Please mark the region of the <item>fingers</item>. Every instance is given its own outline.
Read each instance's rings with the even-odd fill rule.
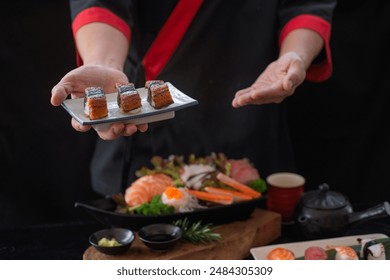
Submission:
[[[76,98],[80,97],[84,95],[84,91],[77,89],[77,85],[74,82],[74,76],[70,74],[67,74],[59,83],[52,88],[51,95],[52,93],[51,100],[51,104],[54,106],[58,106],[70,95],[72,95],[72,98]]]
[[[58,106],[66,99],[69,94],[67,91],[65,86],[60,83],[53,87],[53,88],[51,92],[52,95],[50,100],[52,105],[54,106]]]
[[[104,140],[113,140],[123,136],[130,136],[137,132],[138,129],[136,125],[133,124],[125,125],[122,123],[113,123],[112,125],[106,126],[102,125],[98,126],[94,126],[95,131],[96,131],[100,138]],[[82,125],[74,119],[72,117],[71,123],[73,128],[77,131],[82,132],[86,132],[90,130],[91,126]]]
[[[129,128],[126,130],[125,124],[121,123],[113,123],[107,126],[105,125],[98,125],[93,127],[97,133],[100,138],[104,140],[113,140],[123,136],[131,135],[135,133],[137,128],[133,124],[133,128]]]
[[[142,132],[142,133],[147,131],[148,127],[148,124],[142,124],[138,125],[130,124],[126,124],[122,133],[124,137],[125,136],[131,136],[137,132],[138,131]]]
[[[131,125],[126,125],[124,128],[123,133],[122,131],[123,135],[124,136],[130,136],[134,134],[138,131],[138,129],[136,125],[130,124]]]
[[[141,125],[137,125],[138,130],[143,133],[144,132],[146,132],[148,128],[148,124],[139,124]]]
[[[86,132],[90,130],[91,128],[91,126],[86,126],[82,125],[73,118],[71,120],[71,124],[73,128],[77,131],[82,132]]]
[[[113,140],[123,136],[126,137],[134,135],[137,131],[144,132],[148,129],[148,124],[140,124],[142,125],[129,124],[117,123],[113,123],[107,127],[105,126],[94,126],[94,128],[98,134],[101,139],[106,140]],[[77,129],[75,130],[81,131],[83,130]]]
[[[292,91],[294,88],[295,87],[294,84],[293,80],[290,78],[286,77],[283,82],[283,89],[288,92]]]
[[[277,83],[269,86],[258,86],[254,85],[248,88],[241,90],[236,93],[235,97],[232,102],[232,106],[236,108],[252,104],[257,105],[272,103],[280,103],[284,98],[284,93],[281,85]]]
[[[232,102],[232,106],[236,108],[246,105],[251,99],[252,101],[251,94],[252,88],[250,87],[242,90],[240,90],[236,93],[234,98]]]
[[[232,102],[232,106],[237,108],[238,107],[254,104],[258,105],[272,103],[279,103],[289,96],[293,94],[296,88],[305,80],[306,74],[303,62],[298,59],[293,60],[290,56],[286,56],[278,61],[269,65],[252,86],[237,92]]]
[[[306,72],[301,61],[296,61],[290,64],[286,75],[283,80],[283,89],[288,92],[292,94],[299,85],[304,81],[306,76]]]

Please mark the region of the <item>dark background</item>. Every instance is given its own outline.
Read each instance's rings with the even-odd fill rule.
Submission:
[[[332,189],[345,193],[354,205],[368,205],[390,199],[389,163],[390,157],[390,81],[389,77],[390,71],[390,44],[387,38],[390,33],[390,1],[346,0],[339,0],[334,17],[331,45],[333,56],[334,70],[332,78],[321,84],[305,83],[292,98],[288,100],[290,112],[290,126],[298,164],[298,168],[308,181],[308,187],[316,187],[322,182],[327,182]]]
[[[97,197],[90,187],[89,174],[89,161],[94,147],[95,133],[78,133],[71,128],[69,115],[61,108],[56,108],[50,105],[51,88],[70,70],[75,67],[75,57],[71,31],[68,4],[67,0],[55,1],[36,0],[0,4],[1,21],[0,38],[1,85],[0,118],[0,227],[20,226],[78,220],[84,217],[74,206],[75,201],[88,201]],[[390,153],[389,123],[390,117],[390,92],[389,44],[386,40],[390,33],[390,5],[388,1],[340,0],[335,14],[331,44],[333,54],[334,70],[332,78],[320,84],[306,82],[289,101],[289,119],[299,172],[307,178],[306,189],[313,189],[323,182],[327,182],[332,189],[346,194],[355,205],[362,208],[390,199],[389,167]]]
[[[40,1],[15,1],[8,3],[3,1],[0,5],[1,17],[0,41],[1,81],[2,88],[0,106],[0,159],[1,163],[0,176],[0,226],[37,224],[76,219],[81,215],[73,206],[75,201],[88,200],[95,195],[89,185],[89,161],[94,144],[95,133],[81,134],[71,128],[69,115],[60,107],[56,108],[50,104],[51,88],[70,70],[75,67],[75,57],[71,31],[68,1]]]

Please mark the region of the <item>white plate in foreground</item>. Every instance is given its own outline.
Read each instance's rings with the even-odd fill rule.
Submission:
[[[175,117],[175,111],[198,104],[198,101],[188,96],[173,86],[171,83],[167,82],[167,84],[171,93],[174,103],[166,107],[160,109],[156,109],[151,106],[147,100],[147,89],[143,88],[138,88],[137,90],[141,97],[141,102],[142,104],[141,111],[137,113],[122,113],[119,109],[117,103],[117,93],[110,93],[106,94],[108,110],[108,116],[104,118],[96,120],[90,120],[84,113],[84,98],[70,99],[65,100],[62,105],[65,110],[82,125],[91,125],[95,128],[102,128],[114,122],[134,123],[135,124],[149,123],[169,119]]]
[[[318,246],[323,248],[326,250],[326,246],[348,246],[359,245],[357,239],[360,238],[365,239],[363,238],[379,239],[388,237],[387,235],[379,233],[373,233],[375,234],[357,235],[337,238],[323,239],[307,241],[291,243],[275,244],[276,245],[263,246],[250,249],[251,254],[255,260],[265,260],[268,253],[275,248],[280,247],[291,250],[295,255],[296,259],[297,258],[304,256],[304,252],[308,247],[313,246]]]

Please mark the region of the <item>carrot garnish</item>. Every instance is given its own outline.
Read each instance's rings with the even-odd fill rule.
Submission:
[[[188,193],[201,200],[204,200],[220,204],[228,205],[233,203],[233,198],[231,195],[217,194],[210,193],[202,191],[193,190],[191,189],[187,189]]]
[[[216,177],[218,180],[227,185],[250,196],[254,198],[257,198],[261,196],[261,193],[260,193],[249,187],[220,172],[219,172]]]
[[[205,187],[205,191],[209,193],[231,195],[236,202],[246,200],[251,200],[252,198],[253,197],[249,195],[242,192],[237,191],[233,190],[229,190],[220,188],[212,187]]]

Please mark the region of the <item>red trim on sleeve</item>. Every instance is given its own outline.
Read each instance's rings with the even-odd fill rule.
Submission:
[[[152,80],[156,78],[171,58],[182,39],[192,21],[204,0],[179,0],[179,1],[166,22],[145,55],[142,62],[145,70],[145,76],[146,80]]]
[[[332,60],[331,55],[330,44],[331,26],[329,22],[320,17],[311,15],[304,14],[296,17],[290,20],[284,27],[281,33],[279,41],[280,45],[289,32],[299,28],[304,28],[312,30],[316,32],[323,38],[325,45],[326,60],[317,64],[312,64],[307,71],[306,79],[310,81],[317,82],[323,81],[327,79],[331,76],[332,68]]]
[[[129,42],[131,38],[131,30],[127,23],[118,16],[110,11],[104,8],[100,7],[92,7],[84,10],[79,13],[75,18],[72,24],[72,28],[74,39],[78,30],[83,26],[90,23],[95,22],[99,22],[108,24],[112,26],[122,32]],[[79,66],[83,64],[83,63],[81,58],[76,48],[76,53],[77,65]]]

